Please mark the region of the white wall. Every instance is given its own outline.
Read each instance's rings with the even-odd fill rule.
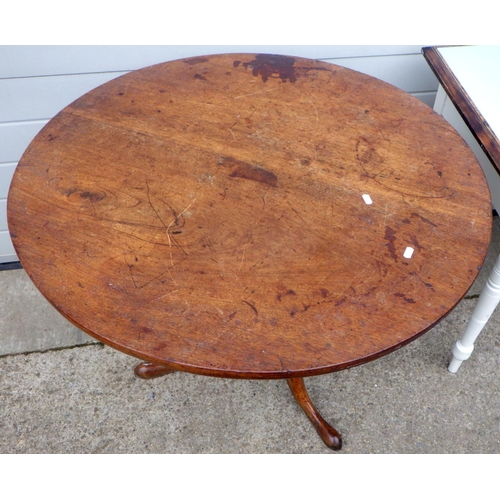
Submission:
[[[434,103],[438,82],[421,54],[421,46],[368,46],[364,45],[346,46],[197,46],[0,46],[0,263],[17,261],[7,228],[6,213],[6,200],[9,186],[15,166],[29,143],[46,122],[65,106],[86,92],[107,81],[131,70],[157,63],[180,58],[217,53],[239,52],[254,53],[264,52],[319,59],[360,71],[384,80],[412,94],[430,106]]]

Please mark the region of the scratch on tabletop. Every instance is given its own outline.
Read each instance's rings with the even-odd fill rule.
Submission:
[[[309,94],[305,93],[307,99],[311,104],[313,107],[315,111],[316,117],[316,127],[318,126],[319,120],[319,115],[318,110],[314,103]]]
[[[243,248],[242,257],[240,262],[239,271],[241,271],[245,258],[246,251],[247,247],[248,246],[250,242],[246,242]]]
[[[261,197],[263,201],[263,210],[265,210],[266,206],[266,198],[268,194],[271,189],[271,187],[269,187],[269,188],[263,196],[261,196]]]
[[[179,289],[175,289],[177,290],[173,290],[166,294],[161,295],[151,300],[150,302],[153,302],[161,299],[171,295],[179,291]]]
[[[166,233],[169,241],[169,245],[171,249],[171,236],[169,232],[172,225],[177,222],[178,218],[179,218],[195,203],[196,199],[195,197],[192,202],[177,216],[172,220],[166,229]],[[185,255],[187,255],[183,248],[174,241],[174,242],[178,248],[182,250]],[[170,256],[172,265],[173,267],[173,262],[172,253],[170,249]],[[173,240],[173,235],[172,238]]]
[[[286,369],[283,362],[282,358],[278,355],[277,356],[277,357],[280,363],[281,367],[283,371],[289,372],[290,371]]]
[[[132,233],[128,233],[124,231],[118,229],[114,229],[114,232],[123,234],[134,239],[153,245],[164,246],[168,246],[167,243],[158,242],[151,240],[139,237]],[[153,237],[153,238],[156,237],[157,232]],[[142,248],[142,245],[141,247],[138,248]]]
[[[303,218],[300,214],[291,204],[287,199],[287,204],[289,205],[291,209],[304,223],[304,224],[308,225],[307,221]]]
[[[242,300],[242,302],[250,307],[254,312],[257,317],[258,315],[258,311],[254,305],[249,302],[245,300]]]
[[[139,286],[137,285],[133,275],[132,269],[133,265],[129,265],[127,262],[127,265],[129,269],[132,280],[136,289],[142,289],[153,282],[159,280],[164,274],[168,273],[173,283],[177,286],[178,286],[178,284],[174,279],[170,271],[171,267],[168,267],[163,271],[143,284]],[[174,292],[169,292],[172,293]]]
[[[172,281],[177,287],[178,285],[178,284],[173,277],[171,273],[170,268],[167,268],[167,270]]]
[[[138,289],[142,288],[138,286],[135,280],[133,272],[132,273],[133,264],[129,264],[127,261],[126,256],[126,252],[123,252],[123,259],[125,263],[128,268],[130,276],[135,288]]]
[[[247,234],[248,241],[244,244],[242,254],[238,271],[241,271],[243,265],[245,260],[246,252],[247,248],[249,244],[253,244],[253,235],[251,232],[248,236]]]
[[[150,188],[148,183],[146,180],[147,191],[147,195],[148,201],[152,209],[164,227],[166,231],[168,242],[170,257],[171,264],[174,265],[172,251],[172,243],[187,256],[188,254],[184,249],[177,241],[170,231],[172,225],[176,224],[178,220],[195,202],[196,198],[178,215],[169,204],[165,202],[168,205],[174,216],[174,219],[167,225],[157,211],[152,202],[150,194]]]
[[[167,227],[163,220],[155,208],[152,202],[150,195],[150,189],[149,184],[146,180],[147,191],[147,195],[148,201],[152,209],[155,213],[157,217],[165,228]]]

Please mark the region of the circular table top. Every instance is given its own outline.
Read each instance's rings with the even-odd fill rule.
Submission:
[[[274,55],[228,54],[173,61],[132,72],[100,86],[72,103],[51,120],[28,147],[15,172],[8,200],[8,223],[15,248],[26,271],[45,297],[69,320],[104,343],[143,360],[167,364],[176,369],[208,375],[251,378],[277,378],[321,374],[363,363],[398,348],[431,328],[458,303],[475,279],[488,247],[492,220],[489,192],[479,164],[457,133],[425,104],[394,87],[366,75],[323,62]]]

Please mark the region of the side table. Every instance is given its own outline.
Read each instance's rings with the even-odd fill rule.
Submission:
[[[498,95],[500,76],[500,46],[464,46],[462,47],[431,47],[423,49],[424,55],[440,82],[435,108],[440,113],[458,130],[478,157],[489,184],[493,207],[500,212],[500,143],[498,136],[500,129],[500,99]],[[462,362],[469,358],[474,348],[474,343],[500,301],[500,255],[489,276],[462,337],[457,341],[453,349],[453,356],[448,369],[453,373],[457,372]]]

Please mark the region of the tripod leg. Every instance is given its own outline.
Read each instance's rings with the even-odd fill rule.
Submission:
[[[136,376],[144,379],[148,379],[157,378],[176,371],[165,365],[154,364],[152,363],[143,362],[136,366],[134,370]]]
[[[306,389],[303,378],[289,378],[287,381],[291,391],[297,402],[308,417],[323,441],[328,447],[334,450],[340,450],[342,446],[342,442],[340,434],[329,424],[321,416],[313,404]]]

